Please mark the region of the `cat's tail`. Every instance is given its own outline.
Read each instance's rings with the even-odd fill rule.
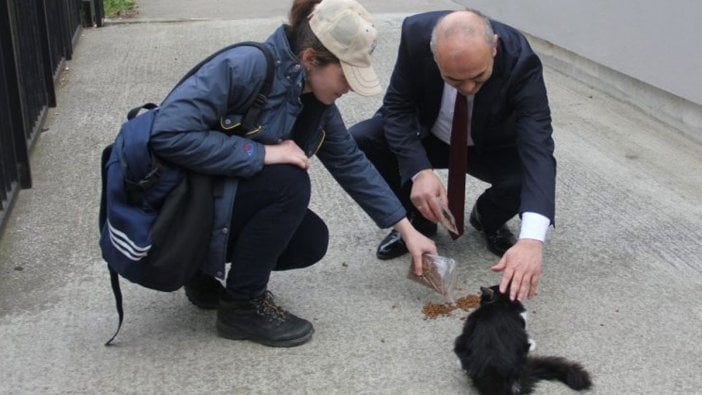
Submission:
[[[579,364],[560,357],[542,357],[537,356],[533,357],[528,357],[525,374],[527,381],[534,383],[540,380],[557,380],[562,382],[572,389],[577,391],[589,389],[592,385],[589,373]]]

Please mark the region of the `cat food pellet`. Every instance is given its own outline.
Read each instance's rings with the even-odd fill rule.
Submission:
[[[446,316],[450,316],[452,311],[456,309],[455,305],[450,303],[439,304],[427,303],[422,309],[422,311],[425,315],[425,319],[434,319],[441,315]]]
[[[453,311],[459,308],[464,311],[468,311],[479,306],[480,298],[478,295],[470,294],[457,299],[455,303],[449,303],[449,302],[441,304],[429,303],[423,306],[422,311],[425,316],[424,319],[435,319],[440,316],[451,316]]]
[[[478,295],[470,294],[466,296],[458,299],[457,298],[456,303],[462,310],[467,311],[478,307],[480,303],[480,298]]]

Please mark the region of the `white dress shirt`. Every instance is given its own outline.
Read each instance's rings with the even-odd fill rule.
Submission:
[[[441,105],[438,117],[430,132],[446,144],[450,144],[451,131],[457,90],[453,87],[445,83],[443,91]],[[530,212],[523,212],[521,218],[521,227],[519,239],[534,239],[544,242],[546,238],[550,222],[548,218],[541,214]],[[474,95],[466,96],[467,102],[467,112],[469,120],[472,114]],[[468,134],[468,146],[474,145],[470,132]]]

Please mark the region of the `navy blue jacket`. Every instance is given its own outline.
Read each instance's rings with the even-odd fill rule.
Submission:
[[[200,173],[225,176],[223,193],[215,199],[215,215],[208,260],[203,270],[213,275],[223,277],[231,221],[238,180],[256,175],[264,166],[264,145],[277,143],[289,138],[296,119],[302,110],[300,99],[303,90],[305,74],[298,58],[291,50],[283,27],[279,27],[265,42],[271,49],[276,60],[273,87],[261,117],[261,130],[244,137],[226,134],[216,130],[218,123],[226,127],[231,115],[245,113],[266,76],[266,58],[258,48],[247,46],[237,47],[217,56],[172,92],[162,104],[155,120],[151,140],[151,147],[157,155],[170,162]],[[324,112],[320,126],[306,147],[302,147],[310,156],[316,152],[322,163],[341,186],[381,228],[390,227],[406,215],[405,210],[376,170],[359,149],[347,130],[337,107],[333,104]]]
[[[476,149],[486,152],[516,145],[523,167],[523,174],[520,213],[527,211],[542,214],[554,223],[556,162],[553,153],[554,149],[550,112],[540,60],[530,47],[524,36],[516,30],[499,22],[491,21],[491,25],[499,38],[492,76],[481,88],[474,98],[471,133]],[[380,112],[383,116],[386,136],[391,149],[398,158],[402,181],[406,182],[421,169],[433,168],[419,139],[427,136],[439,113],[444,84],[429,45],[432,31],[439,18],[450,11],[439,11],[410,16],[403,21],[398,57]]]

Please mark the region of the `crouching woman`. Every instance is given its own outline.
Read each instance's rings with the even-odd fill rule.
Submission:
[[[222,182],[215,200],[215,221],[207,260],[198,275],[186,285],[186,296],[199,307],[217,309],[217,329],[220,336],[231,339],[244,339],[275,347],[289,347],[307,343],[314,331],[311,323],[278,307],[267,287],[271,272],[307,267],[322,259],[328,246],[328,229],[322,219],[308,208],[311,186],[308,170],[310,157],[316,154],[334,178],[380,227],[393,227],[402,235],[412,256],[416,272],[421,274],[421,254],[437,252],[434,243],[415,230],[406,218],[405,210],[379,174],[357,147],[343,122],[334,101],[351,90],[366,96],[380,93],[379,81],[371,65],[371,53],[375,45],[376,31],[366,10],[354,0],[295,0],[291,10],[289,23],[278,28],[265,42],[275,58],[273,86],[259,120],[260,128],[243,135],[226,133],[236,118],[229,115],[245,113],[266,78],[267,62],[263,52],[253,46],[239,46],[220,54],[201,67],[198,72],[178,86],[163,103],[155,120],[151,145],[155,153],[165,160],[195,172],[212,175]],[[225,278],[225,262],[231,262],[224,288],[216,278]]]

